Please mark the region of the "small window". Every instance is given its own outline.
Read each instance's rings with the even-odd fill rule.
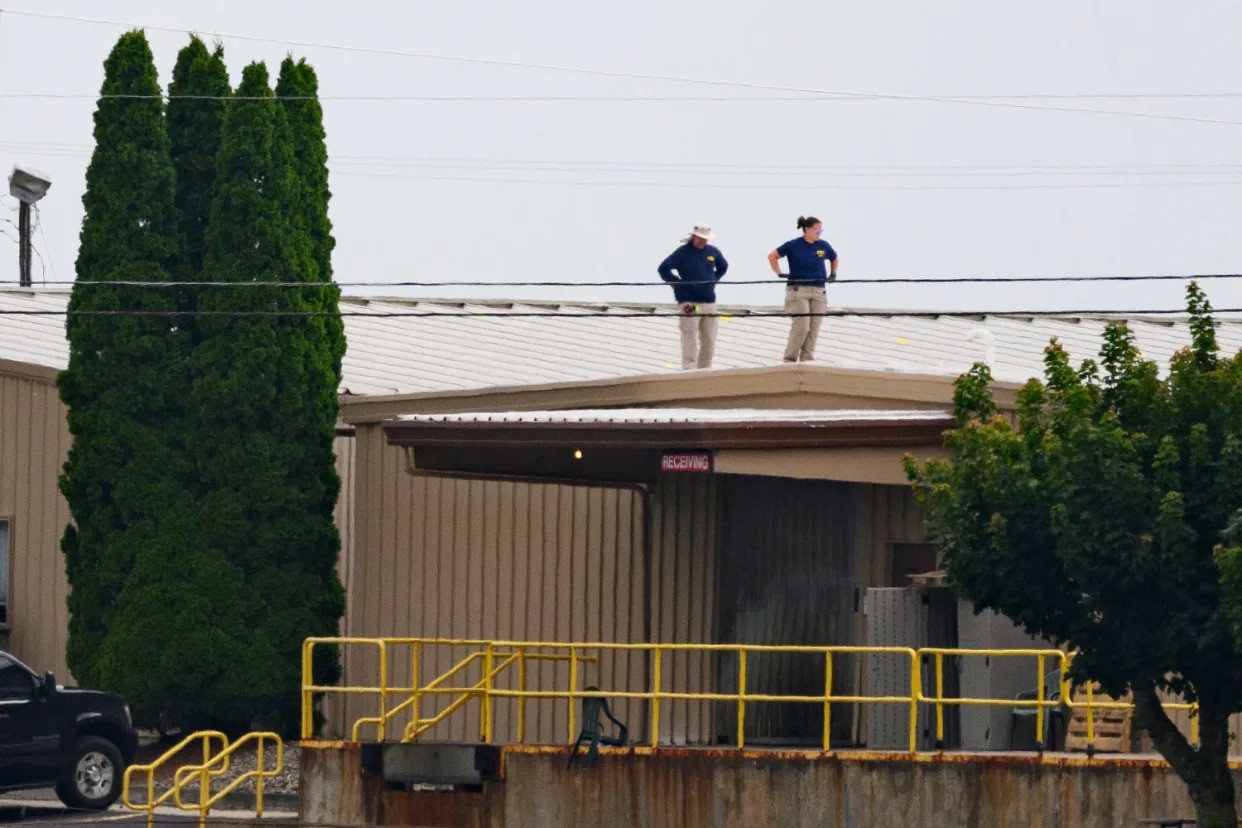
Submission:
[[[9,577],[9,525],[7,521],[0,519],[0,625],[8,622],[7,612]]]
[[[13,701],[25,701],[33,698],[34,684],[31,674],[20,665],[8,658],[0,657],[0,702]]]

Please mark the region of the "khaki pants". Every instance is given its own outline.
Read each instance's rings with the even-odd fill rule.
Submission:
[[[683,314],[679,320],[682,352],[682,370],[698,368],[703,369],[710,368],[714,354],[718,324],[715,303],[697,303],[697,312],[686,314],[686,308],[695,308],[694,303],[680,303],[679,308]]]
[[[812,361],[814,357],[814,353],[823,316],[799,316],[791,318],[791,328],[784,356],[784,362]],[[825,288],[804,285],[787,287],[784,309],[786,313],[809,314],[822,314],[827,308]]]

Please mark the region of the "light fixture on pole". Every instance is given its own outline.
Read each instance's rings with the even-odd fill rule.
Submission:
[[[19,200],[19,286],[28,287],[32,285],[31,271],[32,255],[31,205],[42,199],[51,185],[50,177],[28,167],[15,166],[9,178],[10,194]]]

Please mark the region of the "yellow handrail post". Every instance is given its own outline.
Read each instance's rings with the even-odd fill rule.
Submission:
[[[210,749],[210,737],[205,737],[202,741],[203,764],[200,773],[200,783],[199,822],[200,826],[205,826],[208,813],[208,805],[210,798],[210,774],[209,765],[211,760]],[[178,781],[174,777],[174,784]],[[227,748],[227,741],[224,746]]]
[[[569,732],[569,744],[575,744],[577,738],[575,708],[575,694],[577,690],[577,673],[578,667],[577,648],[570,646],[570,662],[568,728]]]
[[[378,741],[382,743],[386,741],[388,679],[387,642],[381,638],[378,642],[380,679],[379,684],[379,710]]]
[[[1191,744],[1197,748],[1200,747],[1199,738],[1199,707],[1197,702],[1190,707],[1190,737]]]
[[[1089,680],[1087,684],[1087,753],[1089,758],[1093,755],[1094,751],[1093,705],[1093,688],[1094,682]]]
[[[260,733],[257,738],[256,797],[256,816],[261,818],[263,813],[263,783],[265,772],[265,758],[264,743],[265,735]]]
[[[313,640],[308,639],[304,641],[302,652],[302,680],[303,684],[302,703],[302,731],[301,735],[303,739],[310,739],[313,735],[313,693],[308,688],[314,685],[313,674],[313,659],[312,655],[314,644]]]
[[[936,706],[936,725],[937,729],[936,750],[942,752],[944,747],[943,683],[943,653],[935,652]]]
[[[833,665],[833,654],[832,650],[825,650],[826,663],[825,670],[825,686],[823,720],[823,749],[825,754],[831,753],[831,712]]]
[[[147,771],[148,780],[147,789],[148,795],[147,799],[148,825],[149,828],[154,828],[154,804],[155,799],[154,788],[154,768]]]
[[[1045,698],[1044,688],[1045,682],[1045,667],[1043,655],[1038,655],[1037,660],[1037,697],[1038,705],[1036,713],[1036,740],[1038,749],[1041,753],[1046,747],[1044,741],[1044,724],[1045,710],[1044,706]]]
[[[745,647],[740,647],[738,651],[738,689],[737,712],[737,746],[739,750],[743,749],[745,738],[745,699],[747,683],[747,653]]]
[[[518,715],[517,738],[519,743],[525,743],[525,731],[526,695],[527,687],[525,647],[519,647],[517,651],[519,672],[518,682],[521,695],[518,700]]]
[[[421,719],[420,706],[420,674],[421,642],[415,640],[412,646],[412,671],[411,669],[413,695],[411,707],[412,707],[412,718],[416,728]]]
[[[660,688],[662,681],[662,648],[657,644],[652,651],[654,659],[651,704],[651,733],[653,750],[658,748],[659,738],[660,694]]]
[[[909,720],[909,751],[912,755],[917,752],[918,701],[921,691],[921,673],[919,656],[916,651],[911,650],[911,686]]]
[[[483,703],[481,707],[481,715],[483,724],[481,737],[484,744],[491,744],[493,732],[492,719],[493,707],[492,690],[494,654],[494,645],[489,643],[486,649],[484,659]]]

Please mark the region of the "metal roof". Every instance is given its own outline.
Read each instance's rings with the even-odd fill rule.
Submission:
[[[675,311],[674,305],[636,304],[604,305],[494,301],[414,300],[346,297],[342,302],[342,313],[393,314],[430,311],[449,314],[436,318],[346,317],[347,350],[342,391],[360,395],[426,393],[533,384],[548,384],[678,372],[678,330],[675,318],[621,316]],[[1078,359],[1097,355],[1106,317],[1007,317],[947,314],[930,317],[850,315],[825,319],[817,351],[817,364],[842,368],[956,376],[991,351],[993,372],[999,380],[1021,382],[1042,372],[1042,350],[1054,336]],[[789,324],[788,319],[745,315],[775,309],[723,306],[715,363],[717,369],[757,368],[779,364]],[[0,315],[0,358],[63,369],[68,358],[63,316]],[[1191,340],[1184,320],[1149,317],[1129,320],[1141,349],[1162,364]],[[64,311],[68,302],[68,291],[0,289],[0,311],[43,310]],[[1242,321],[1220,320],[1220,344],[1229,353],[1242,348]],[[550,311],[566,314],[555,318],[514,315]]]
[[[929,410],[784,410],[762,409],[623,408],[481,413],[423,414],[404,415],[396,419],[407,422],[457,424],[474,423],[515,424],[632,425],[759,425],[771,423],[803,424],[807,425],[861,423],[881,421],[937,421],[953,417],[949,412]]]

